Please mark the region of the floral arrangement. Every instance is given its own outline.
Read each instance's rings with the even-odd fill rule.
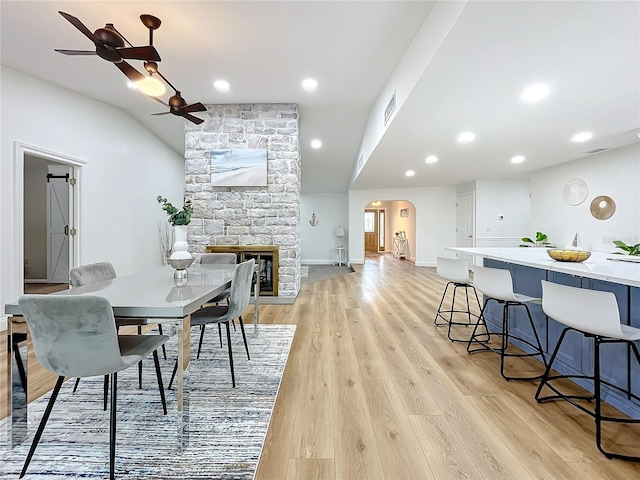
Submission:
[[[189,225],[193,211],[193,206],[191,200],[185,200],[182,210],[179,210],[174,206],[165,198],[159,195],[157,198],[158,203],[162,204],[162,209],[168,214],[168,223],[173,226],[180,225]]]

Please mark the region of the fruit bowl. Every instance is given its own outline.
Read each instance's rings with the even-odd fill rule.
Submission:
[[[590,257],[591,253],[587,251],[572,250],[554,249],[550,249],[546,252],[551,258],[557,261],[566,262],[582,262]]]

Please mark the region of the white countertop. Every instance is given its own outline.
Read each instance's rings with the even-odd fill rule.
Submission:
[[[461,254],[472,255],[537,268],[615,283],[637,287],[640,287],[640,262],[632,262],[620,261],[625,256],[602,252],[591,252],[590,258],[581,263],[571,262],[562,262],[551,259],[546,252],[547,248],[525,247],[447,247],[446,250]]]

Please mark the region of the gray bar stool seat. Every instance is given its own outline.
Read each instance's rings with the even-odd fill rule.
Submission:
[[[617,300],[613,293],[573,287],[542,281],[542,306],[545,313],[551,318],[565,326],[559,338],[535,395],[536,400],[540,402],[563,399],[594,418],[596,429],[596,443],[598,450],[608,458],[616,458],[627,460],[640,461],[640,456],[610,452],[602,446],[602,422],[640,424],[640,418],[613,417],[602,413],[602,393],[601,388],[603,384],[622,393],[628,397],[640,402],[640,397],[632,393],[630,389],[621,387],[601,378],[601,361],[607,358],[601,358],[600,349],[603,344],[624,344],[634,352],[636,361],[640,367],[640,354],[634,342],[640,340],[640,329],[621,324]],[[567,333],[575,331],[593,340],[593,375],[570,375],[552,374],[551,370]],[[557,379],[588,379],[593,382],[594,395],[572,395],[561,392]],[[553,395],[541,396],[544,386],[553,391]],[[595,398],[595,408],[578,401],[592,402]]]
[[[434,319],[434,326],[448,325],[448,330],[447,337],[453,342],[468,342],[468,339],[452,338],[452,326],[463,326],[467,327],[475,324],[473,317],[477,318],[479,316],[471,311],[469,300],[469,290],[471,289],[475,297],[479,313],[482,309],[476,290],[469,276],[469,268],[467,260],[438,257],[436,271],[439,276],[447,281],[439,306]],[[466,310],[456,309],[455,305],[456,301],[456,294],[458,289],[464,289],[466,304]],[[449,307],[443,309],[443,305],[448,291],[451,286],[453,287],[452,292],[453,296]],[[462,314],[463,319],[458,318],[462,315],[455,314]]]
[[[516,376],[507,374],[505,368],[505,359],[509,357],[540,357],[545,369],[547,364],[543,349],[528,306],[529,303],[540,303],[541,299],[513,292],[512,276],[509,270],[474,266],[474,285],[484,296],[484,305],[467,345],[468,354],[483,351],[491,351],[500,355],[500,373],[507,380],[529,380],[542,378],[542,374],[531,376]],[[525,308],[532,331],[535,343],[526,340],[510,331],[510,310],[516,307]],[[503,305],[502,328],[500,332],[490,332],[485,321],[485,313],[487,306],[492,301]],[[527,345],[532,349],[532,353],[521,351],[514,351],[509,342],[510,338]],[[501,339],[499,347],[490,344],[491,336],[497,336]]]

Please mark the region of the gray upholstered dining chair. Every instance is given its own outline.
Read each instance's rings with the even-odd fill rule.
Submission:
[[[96,283],[113,279],[117,277],[115,269],[110,262],[98,262],[96,263],[87,264],[72,268],[69,273],[70,283],[72,287],[77,287],[95,284]],[[142,388],[142,362],[138,366],[139,388]],[[108,376],[105,380],[105,403],[104,407],[106,411],[106,401],[108,386]],[[158,330],[159,334],[163,335],[162,325],[158,323]],[[162,344],[163,357],[166,361],[166,348]],[[142,334],[142,326],[137,324],[138,335]],[[78,386],[79,379],[77,378],[74,389],[74,393]],[[116,323],[121,325],[127,323],[121,320]]]
[[[237,263],[237,255],[234,253],[227,253],[222,252],[218,253],[206,253],[201,255],[199,260],[201,265],[232,265]],[[209,303],[216,305],[228,298],[230,294],[230,288],[228,288],[210,300]],[[203,340],[206,325],[200,325],[200,337],[199,346],[196,357],[199,358],[201,352],[202,338]],[[218,329],[220,345],[222,348],[222,336],[220,324],[218,324]],[[236,328],[234,320],[231,321],[235,331]]]
[[[167,341],[169,337],[162,335],[118,335],[112,308],[108,300],[101,297],[88,295],[77,296],[69,295],[22,295],[19,300],[19,305],[30,329],[35,356],[43,367],[59,376],[33,440],[19,478],[24,476],[35,451],[61,388],[65,377],[85,377],[107,375],[111,376],[110,445],[110,478],[114,479],[116,428],[117,372],[139,362],[151,352],[157,365],[158,361],[157,349]],[[161,373],[157,368],[158,382],[163,393]]]
[[[255,263],[255,259],[251,259],[237,265],[232,279],[228,301],[228,305],[206,306],[195,312],[191,316],[191,326],[214,324],[225,324],[232,383],[235,388],[235,379],[229,322],[234,319],[238,318],[248,359],[250,360],[250,356],[245,332],[242,317],[242,315],[248,306],[251,294],[251,288]],[[170,389],[176,373],[178,364],[176,362],[169,386]],[[202,336],[200,340],[199,350],[200,350],[202,341]]]

